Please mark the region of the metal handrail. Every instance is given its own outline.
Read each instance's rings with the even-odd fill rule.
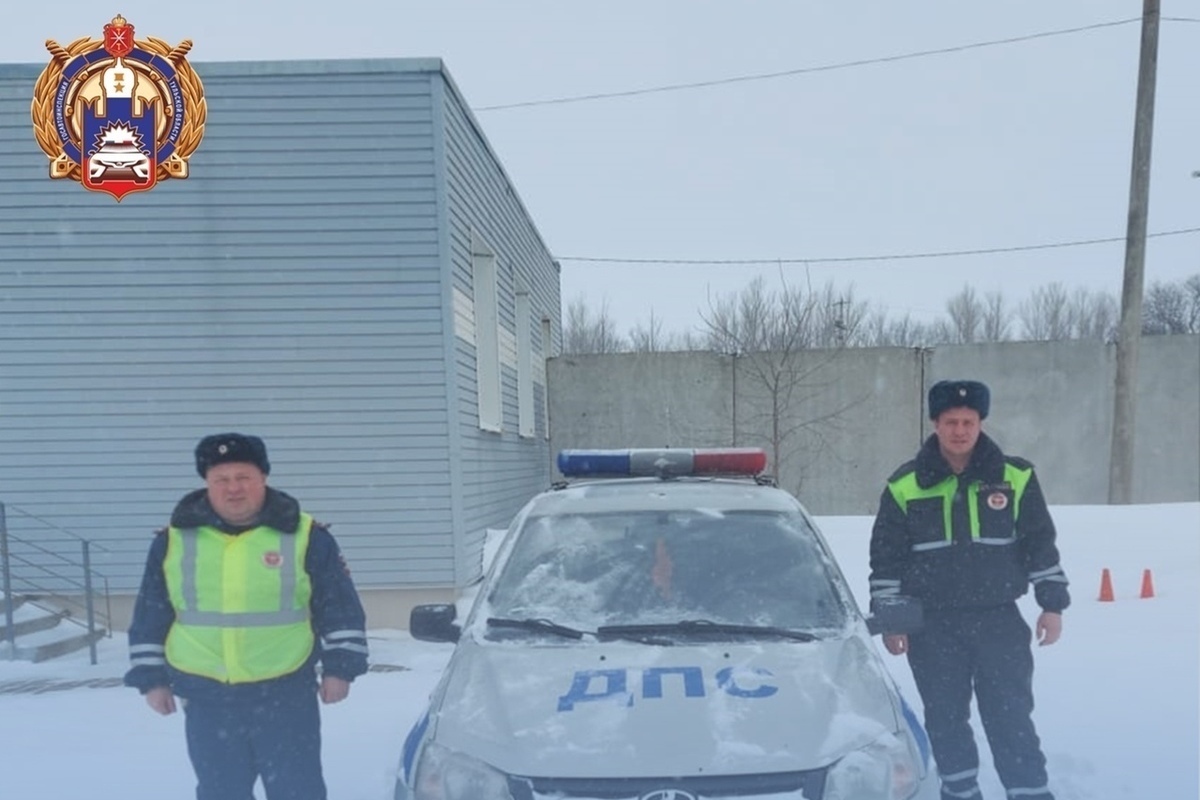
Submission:
[[[10,552],[9,557],[11,562],[30,570],[39,571],[52,578],[56,578],[61,582],[73,588],[86,589],[86,584],[80,580],[60,574],[51,568],[37,563],[17,554]],[[29,542],[9,534],[11,539],[25,546],[30,546]],[[78,566],[76,562],[63,558],[67,565]],[[25,581],[30,583],[34,582],[25,576]]]
[[[49,549],[37,543],[29,541],[25,541],[22,543],[34,550],[51,557],[69,564],[74,563],[71,559],[65,556],[60,552]],[[70,537],[42,539],[41,541],[46,544],[55,544],[65,542],[72,542],[76,543],[88,541],[80,537],[75,536]],[[98,544],[92,543],[93,547],[101,548]]]
[[[14,511],[26,518],[31,519],[46,527],[54,530],[65,535],[68,539],[76,541],[86,541],[83,537],[69,530],[63,528],[25,509],[15,506],[8,506]],[[102,546],[93,542],[92,546],[106,552],[111,552]],[[54,539],[50,539],[46,541],[59,541]]]
[[[91,568],[91,549],[99,546],[82,537],[50,525],[78,542],[81,549],[81,560],[77,562],[62,554],[15,536],[8,532],[5,503],[0,503],[0,586],[6,599],[5,608],[6,636],[9,646],[10,658],[15,658],[16,652],[13,607],[14,589],[18,580],[24,592],[38,592],[55,595],[57,603],[68,608],[67,621],[85,628],[88,632],[89,652],[92,666],[97,663],[96,636],[99,624],[105,636],[111,637],[111,601],[107,578]],[[42,564],[35,563],[26,557],[12,553],[11,541],[51,557],[82,571],[82,581]],[[82,590],[83,603],[73,601],[55,590],[24,575],[14,578],[13,573],[14,564],[28,570],[39,571],[72,588]],[[95,578],[103,582],[104,613],[97,612]],[[69,613],[72,607],[83,610],[86,622],[75,619]],[[15,509],[33,519],[39,518],[19,509]]]

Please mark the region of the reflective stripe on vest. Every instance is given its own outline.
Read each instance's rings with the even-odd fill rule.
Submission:
[[[168,550],[163,569],[176,618],[166,641],[166,660],[179,670],[230,683],[258,681],[287,674],[303,665],[315,644],[310,619],[311,582],[303,567],[313,520],[308,514],[301,514],[298,530],[289,535],[265,526],[234,535],[208,527],[193,529],[169,529]]]
[[[952,475],[930,487],[921,487],[918,483],[914,472],[909,472],[888,484],[888,489],[903,512],[907,515],[907,507],[910,502],[923,499],[940,498],[941,502],[943,523],[943,540],[922,542],[912,545],[914,553],[951,546],[953,538],[953,499],[959,485],[958,476]],[[988,545],[1009,545],[1015,540],[1008,538],[1002,539],[981,537],[978,505],[980,481],[972,481],[966,488],[970,538],[974,543]],[[1012,510],[1014,525],[1018,516],[1022,497],[1032,475],[1032,469],[1022,469],[1006,462],[1002,479],[1013,488],[1013,506]]]

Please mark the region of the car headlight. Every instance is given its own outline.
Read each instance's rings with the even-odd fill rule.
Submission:
[[[826,778],[825,800],[906,800],[918,791],[921,774],[920,769],[906,743],[895,735],[886,734],[867,746],[848,754],[831,767]]]
[[[415,770],[413,784],[413,800],[513,800],[504,774],[479,760],[431,742],[423,750]]]

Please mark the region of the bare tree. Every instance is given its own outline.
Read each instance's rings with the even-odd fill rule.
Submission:
[[[984,317],[984,305],[978,298],[973,287],[968,284],[960,292],[949,299],[946,304],[946,310],[950,319],[951,343],[972,343],[979,339]]]
[[[638,352],[661,352],[666,349],[667,337],[663,333],[661,320],[656,318],[652,308],[649,324],[645,326],[637,325],[630,331],[629,342],[633,351]]]
[[[569,304],[563,334],[563,353],[568,354],[591,354],[620,352],[628,349],[627,344],[617,332],[615,323],[610,316],[606,300],[601,306],[600,310],[594,314],[581,295]]]
[[[1069,306],[1069,316],[1071,323],[1073,337],[1081,339],[1096,339],[1108,342],[1114,341],[1119,323],[1119,307],[1114,295],[1101,291],[1091,291],[1081,287],[1072,294]]]
[[[1191,276],[1184,281],[1184,286],[1189,298],[1189,330],[1194,333],[1200,333],[1200,272]]]
[[[1142,333],[1151,335],[1194,333],[1200,332],[1200,273],[1178,283],[1154,282],[1147,290],[1143,306]]]
[[[800,336],[800,326],[807,326],[807,320],[793,320],[787,316],[791,310],[786,298],[780,298],[769,293],[762,278],[758,277],[739,292],[718,299],[700,316],[707,331],[709,348],[717,352],[735,355],[747,352],[769,351],[787,343],[794,343]]]
[[[739,384],[738,396],[754,397],[734,420],[749,422],[745,440],[762,440],[770,454],[773,468],[782,485],[784,467],[802,447],[806,455],[805,463],[816,463],[818,453],[828,448],[825,426],[831,426],[848,406],[817,416],[808,415],[812,404],[830,386],[834,377],[823,378],[822,372],[842,348],[821,349],[820,354],[802,358],[803,352],[842,338],[834,322],[841,321],[851,334],[859,328],[859,315],[865,315],[865,307],[847,311],[845,297],[828,287],[819,294],[792,287],[770,292],[760,276],[737,293],[716,300],[702,316],[711,349],[734,356]],[[794,486],[798,490],[803,476],[794,476]]]
[[[889,346],[920,347],[941,344],[956,344],[987,341],[1004,341],[1009,339],[1012,317],[1000,292],[989,292],[981,298],[973,287],[967,283],[959,293],[946,302],[946,317],[927,323],[915,322],[909,314],[897,320],[890,319],[885,311],[876,311],[867,316],[861,324],[861,335],[849,343],[861,346]]]
[[[1055,282],[1033,290],[1028,298],[1020,303],[1017,313],[1022,325],[1024,337],[1031,340],[1062,340],[1071,338],[1072,332],[1071,315],[1068,308],[1068,293],[1061,283]]]
[[[994,342],[1009,341],[1012,316],[1004,301],[1002,293],[994,291],[985,294],[983,304],[983,314],[981,324],[981,337],[983,341]]]
[[[1033,290],[1028,298],[1019,305],[1018,312],[1024,338],[1034,340],[1098,339],[1104,341],[1113,341],[1119,320],[1119,307],[1113,294],[1098,290],[1094,291],[1081,287],[1069,293],[1061,283],[1055,282]]]
[[[769,291],[759,276],[740,292],[720,298],[701,314],[710,349],[728,353],[844,346],[863,338],[861,330],[868,313],[868,305],[854,298],[853,289],[839,290],[829,283],[817,291],[806,291],[799,287],[785,287],[777,292]]]
[[[856,346],[862,343],[864,336],[863,327],[869,312],[868,303],[856,299],[853,286],[843,290],[836,289],[832,283],[826,283],[815,297],[812,346],[826,347]]]
[[[673,346],[676,351],[698,351],[705,350],[707,346],[707,337],[691,328],[680,333],[673,334]]]
[[[889,339],[892,324],[885,309],[877,308],[871,310],[860,329],[861,339],[863,346],[870,347],[890,346],[892,343]],[[905,317],[905,322],[910,318]]]
[[[927,344],[934,345],[952,343],[957,342],[957,334],[952,322],[948,319],[943,318],[934,321],[926,326]]]
[[[637,324],[630,330],[627,340],[630,349],[634,352],[672,352],[704,350],[705,340],[694,331],[686,331],[682,333],[664,332],[661,319],[655,316],[652,309],[648,325]]]
[[[909,313],[898,319],[891,319],[884,308],[871,311],[860,327],[859,345],[869,347],[887,347],[891,346],[908,347],[926,346],[932,342],[929,325],[913,320]]]

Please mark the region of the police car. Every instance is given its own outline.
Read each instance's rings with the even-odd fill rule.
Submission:
[[[457,643],[430,703],[405,740],[395,795],[398,800],[900,800],[937,797],[926,735],[883,664],[869,637],[878,631],[907,632],[919,624],[919,609],[899,599],[864,618],[814,521],[796,499],[762,474],[767,460],[762,449],[567,451],[558,454],[558,470],[568,479],[530,500],[509,526],[465,620],[457,622],[452,604],[417,606],[411,613],[410,632],[417,639]]]

